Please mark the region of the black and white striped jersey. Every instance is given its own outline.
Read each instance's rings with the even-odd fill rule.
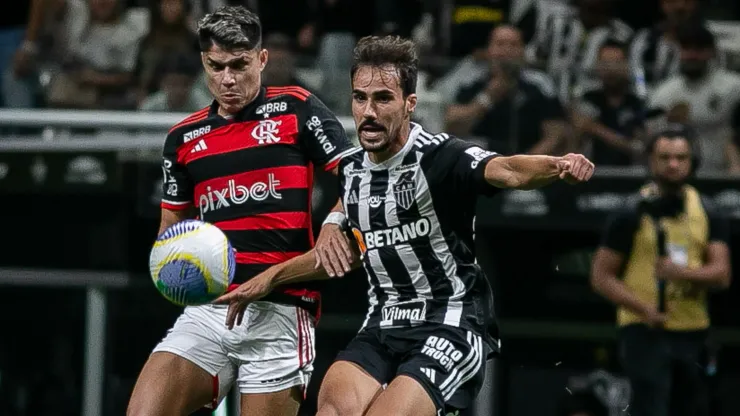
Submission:
[[[369,293],[370,305],[363,327],[393,328],[415,326],[426,322],[439,323],[484,333],[486,327],[497,337],[492,305],[493,301],[490,285],[475,258],[473,237],[476,202],[478,194],[493,194],[497,189],[486,182],[484,176],[485,166],[496,154],[443,133],[435,135],[425,132],[420,125],[412,123],[409,139],[401,151],[381,164],[374,164],[362,148],[343,158],[339,165],[340,193],[350,229],[361,250],[370,285]]]
[[[661,82],[667,79],[678,72],[679,68],[679,59],[680,51],[677,43],[665,37],[663,31],[657,27],[641,29],[635,36],[630,46],[629,56],[631,67],[634,73],[638,74],[643,76],[647,87],[651,88],[656,86]]]
[[[544,65],[544,69],[552,76],[557,79],[563,77],[576,78],[568,81],[569,87],[579,86],[586,89],[598,86],[595,68],[600,48],[608,41],[614,40],[628,45],[633,35],[633,30],[621,20],[615,19],[610,20],[606,25],[589,30],[585,28],[575,12],[568,14],[551,14],[544,23],[540,24],[533,40],[527,47],[526,53],[528,60]],[[569,96],[568,91],[561,91],[560,96]]]

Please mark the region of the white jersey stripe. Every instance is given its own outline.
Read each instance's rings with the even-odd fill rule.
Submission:
[[[450,300],[458,300],[462,298],[465,292],[465,288],[463,282],[457,275],[457,266],[442,232],[433,203],[432,197],[429,186],[423,171],[419,171],[417,179],[417,207],[421,216],[429,218],[432,225],[430,233],[430,243],[438,260],[443,264],[446,274],[451,280],[453,291],[453,295]]]
[[[457,376],[463,369],[468,367],[470,363],[474,361],[477,352],[475,348],[471,348],[466,357],[455,365],[449,375],[445,380],[439,387],[439,388],[443,395],[445,391],[447,391],[449,387],[453,385],[456,380],[458,379]],[[467,341],[469,345],[473,346],[473,335],[471,331],[467,331]]]
[[[431,287],[428,279],[424,271],[416,254],[408,243],[395,245],[395,248],[409,275],[419,298],[433,299]],[[401,173],[398,171],[391,171],[389,176],[387,192],[386,193],[385,212],[386,222],[388,227],[393,227],[401,225],[397,215],[397,203],[393,187]]]
[[[442,394],[445,400],[449,400],[458,388],[477,374],[483,362],[482,340],[480,336],[473,334],[468,331],[468,338],[471,343],[473,355],[473,359],[463,368],[457,373],[454,380],[450,383],[446,389],[442,389]]]

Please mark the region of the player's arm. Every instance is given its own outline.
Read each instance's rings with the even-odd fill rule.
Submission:
[[[330,275],[324,267],[316,268],[315,265],[316,251],[313,249],[302,255],[275,266],[267,271],[272,287],[316,280],[324,280],[343,276]],[[349,264],[350,270],[358,269],[362,264],[361,257],[356,244],[352,244],[351,255],[351,260]]]
[[[560,178],[572,184],[590,179],[594,168],[593,164],[581,155],[570,154],[562,157],[557,157],[538,155],[520,155],[505,157],[456,138],[451,138],[436,150],[433,155],[426,158],[426,163],[430,164],[431,172],[446,176],[449,180],[449,188],[467,193],[493,195],[501,188],[532,189],[546,185]]]
[[[193,211],[192,207],[186,208],[188,209],[175,210],[167,208],[161,208],[161,215],[160,224],[158,232],[158,235],[162,234],[163,232],[171,226],[186,219],[193,218]]]
[[[302,110],[301,119],[303,123],[301,130],[300,141],[309,159],[317,166],[322,166],[325,171],[336,173],[339,162],[343,157],[358,150],[350,141],[343,126],[336,116],[314,95],[310,95],[306,100]]]
[[[657,311],[655,307],[639,299],[624,283],[619,277],[622,271],[628,256],[632,249],[634,234],[638,225],[639,218],[636,212],[620,212],[611,218],[608,223],[600,246],[595,253],[592,263],[590,283],[594,291],[608,300],[615,305],[624,307],[641,316],[648,317],[655,315]]]
[[[485,166],[484,177],[488,183],[498,188],[535,189],[549,184],[558,179],[563,179],[570,183],[577,183],[589,180],[594,170],[594,165],[581,154],[569,154],[562,157],[558,157],[539,155],[518,155],[507,157],[496,157],[487,162]]]
[[[161,216],[160,225],[158,234],[160,234],[173,225],[181,221],[189,218],[193,218],[193,184],[185,166],[178,160],[177,149],[179,143],[177,135],[170,133],[167,138],[164,145],[162,163],[163,183],[162,187]]]
[[[667,257],[658,267],[657,273],[659,278],[677,281],[685,281],[717,289],[727,289],[731,283],[731,267],[729,245],[730,234],[729,236],[730,225],[726,218],[716,210],[708,208],[709,226],[709,235],[707,247],[705,253],[705,263],[699,268],[690,268],[673,264]]]
[[[229,308],[227,313],[226,324],[229,329],[233,328],[234,324],[240,325],[245,311],[249,303],[260,299],[267,295],[278,286],[310,281],[323,280],[331,278],[324,268],[316,269],[315,264],[315,249],[280,264],[273,266],[257,276],[244,283],[234,290],[218,298],[214,303],[219,304],[228,304]],[[351,265],[352,269],[357,268],[362,264],[358,249],[355,244]]]

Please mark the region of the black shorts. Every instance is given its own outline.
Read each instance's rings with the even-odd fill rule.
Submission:
[[[486,360],[490,347],[480,335],[464,329],[440,324],[427,324],[412,328],[385,329],[375,328],[363,329],[336,358],[340,360],[355,363],[383,385],[388,384],[396,377],[402,375],[409,376],[421,384],[433,401],[438,411],[446,413],[467,408],[477,396],[484,379]]]

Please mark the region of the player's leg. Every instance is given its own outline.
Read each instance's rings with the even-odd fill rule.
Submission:
[[[388,383],[395,372],[392,355],[387,346],[381,342],[379,329],[371,329],[361,330],[344,350],[339,353],[334,364],[330,367],[322,382],[318,397],[318,409],[317,416],[358,416],[363,415],[382,390],[382,385]]]
[[[235,376],[235,370],[221,347],[220,337],[226,330],[224,323],[226,308],[216,308],[211,306],[187,307],[166,337],[154,350],[140,374],[133,391],[127,411],[127,416],[157,416],[188,415],[204,406],[214,407],[226,393]]]
[[[363,415],[383,389],[381,383],[354,363],[346,361],[335,361],[327,372],[321,385],[318,397],[318,410],[316,416],[359,416]]]
[[[246,310],[242,324],[226,334],[223,344],[231,361],[238,364],[237,385],[241,394],[240,405],[241,416],[295,416],[304,398],[304,391],[310,379],[315,352],[314,347],[314,318],[302,308],[268,302],[253,302]]]
[[[395,378],[391,383],[379,396],[372,404],[365,416],[397,415],[398,416],[437,416],[437,407],[425,388],[416,380],[408,376],[402,375]]]
[[[154,352],[149,358],[143,368],[135,385],[127,412],[128,416],[188,415],[210,402],[213,396],[213,377],[207,372],[195,364],[183,358],[168,352]]]
[[[304,397],[304,390],[303,386],[297,386],[275,392],[269,393],[242,394],[240,402],[241,414],[243,416],[251,415],[276,416],[294,416],[298,414],[299,409]]]
[[[470,406],[480,390],[485,374],[485,361],[489,348],[480,336],[470,331],[443,325],[429,325],[398,332],[397,339],[406,338],[410,346],[405,359],[398,368],[397,376],[372,404],[366,416],[379,416],[392,414],[396,416],[433,416],[466,408]]]

